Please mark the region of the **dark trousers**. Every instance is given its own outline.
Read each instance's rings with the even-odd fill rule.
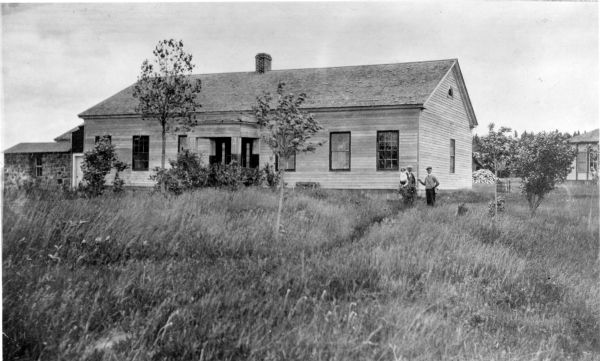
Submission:
[[[435,204],[435,189],[431,188],[433,189],[426,189],[426,195],[427,205],[434,206]]]

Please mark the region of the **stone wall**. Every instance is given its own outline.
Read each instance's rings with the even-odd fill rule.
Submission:
[[[5,181],[8,182],[12,179],[24,176],[28,177],[36,183],[42,185],[55,186],[53,185],[64,186],[70,186],[71,182],[72,164],[72,157],[71,153],[16,153],[14,154],[5,154]],[[41,176],[36,175],[36,163],[37,159],[41,159]]]

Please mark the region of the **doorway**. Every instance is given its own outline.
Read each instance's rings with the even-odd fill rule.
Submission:
[[[229,164],[231,161],[231,138],[213,138],[215,142],[215,154],[211,164]]]
[[[73,188],[77,188],[79,184],[83,181],[83,172],[81,166],[83,162],[84,157],[83,153],[75,153],[77,154],[73,154],[72,165],[73,163],[72,176],[72,186]]]
[[[250,138],[242,138],[242,144],[241,142],[242,147],[241,152],[241,163],[242,167],[252,168],[254,167],[253,160],[253,147],[254,139]]]

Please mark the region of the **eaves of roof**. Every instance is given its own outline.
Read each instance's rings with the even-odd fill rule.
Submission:
[[[68,152],[71,150],[71,146],[70,142],[49,142],[45,143],[20,143],[4,151],[5,154],[28,153],[57,153]]]

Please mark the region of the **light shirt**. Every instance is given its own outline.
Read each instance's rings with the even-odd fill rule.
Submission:
[[[407,174],[406,172],[401,172],[400,175],[400,182],[402,183],[406,183],[408,179]]]
[[[436,187],[440,184],[439,183],[436,177],[432,174],[428,174],[425,178],[425,185],[426,189],[431,189]]]

